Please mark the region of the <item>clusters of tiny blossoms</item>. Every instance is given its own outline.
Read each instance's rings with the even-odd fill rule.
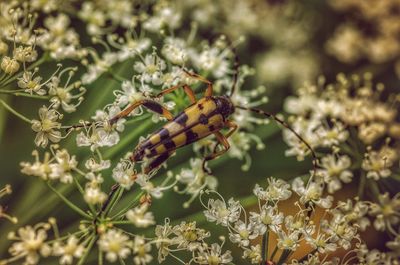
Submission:
[[[39,120],[31,120],[12,107],[4,100],[0,98],[0,104],[21,119],[32,124],[32,129],[37,133],[35,144],[39,146],[46,147],[49,141],[55,143],[59,142],[63,137],[59,130],[62,125],[56,121],[62,117],[61,110],[67,113],[74,112],[83,100],[83,95],[86,90],[79,81],[73,81],[77,68],[72,66],[64,68],[59,63],[49,75],[43,71],[43,64],[52,60],[56,61],[67,58],[80,59],[87,55],[84,49],[79,48],[79,39],[77,34],[70,26],[69,16],[60,13],[56,16],[45,15],[42,28],[37,21],[40,14],[34,11],[34,6],[27,3],[19,4],[18,0],[0,3],[1,16],[0,23],[2,30],[0,37],[0,94],[4,94],[27,97],[38,100],[47,100],[49,105],[39,109]]]
[[[324,154],[319,164],[318,175],[327,185],[328,191],[332,193],[342,188],[342,183],[349,183],[355,177],[361,180],[360,193],[364,188],[366,178],[371,185],[378,185],[373,181],[378,181],[398,174],[398,163],[400,156],[398,141],[400,137],[399,131],[400,125],[397,120],[398,114],[396,106],[399,98],[399,94],[386,95],[384,85],[379,83],[374,85],[370,74],[366,74],[361,77],[356,75],[349,77],[339,74],[335,83],[325,84],[322,77],[316,85],[306,85],[297,90],[297,96],[287,98],[285,105],[286,111],[292,115],[290,119],[293,128],[298,131],[305,140],[315,149],[320,150]],[[291,148],[285,152],[289,155],[295,155],[301,160],[308,151],[306,147],[291,135],[290,131],[284,131],[284,138]]]
[[[4,260],[0,260],[0,264],[9,264],[23,259],[24,260],[23,264],[30,265],[40,264],[41,258],[58,257],[59,261],[59,264],[73,264],[74,260],[82,257],[87,250],[89,242],[80,240],[77,236],[84,234],[85,230],[78,231],[77,234],[60,237],[56,221],[54,218],[49,218],[48,222],[39,223],[33,226],[29,225],[18,229],[16,233],[11,231],[8,235],[8,239],[14,241],[9,250],[12,257]],[[50,241],[49,230],[52,230],[54,238]]]
[[[98,242],[99,250],[104,253],[107,261],[112,262],[119,260],[126,260],[129,256],[133,256],[133,264],[149,264],[153,261],[154,257],[151,252],[154,247],[158,252],[158,262],[161,263],[169,257],[175,260],[175,262],[183,264],[228,264],[233,260],[230,251],[223,251],[222,248],[225,240],[222,237],[222,244],[214,243],[210,244],[205,241],[210,237],[210,232],[197,227],[196,222],[181,222],[180,224],[172,226],[168,218],[163,225],[156,225],[154,232],[154,237],[146,237],[139,235],[134,235],[115,228],[110,229],[101,235]],[[192,257],[186,261],[179,257],[181,252],[186,252],[191,253]]]
[[[365,1],[343,0],[337,1],[329,1],[330,5],[339,13],[352,14],[351,19],[346,20],[346,22],[339,25],[331,38],[326,44],[326,50],[342,62],[347,63],[354,63],[364,58],[375,64],[389,63],[393,64],[398,76],[400,75],[400,47],[398,35],[400,32],[399,26],[400,20],[397,11],[400,7],[400,3],[396,0],[378,1],[369,0]]]
[[[103,256],[108,263],[120,262],[124,264],[130,260],[133,264],[139,265],[150,264],[154,258],[152,251],[153,247],[158,250],[158,262],[162,263],[168,256],[183,264],[228,264],[233,260],[230,251],[221,251],[225,241],[222,237],[222,244],[214,243],[210,244],[205,241],[210,237],[210,232],[197,227],[195,222],[185,222],[172,226],[167,218],[163,225],[157,225],[154,229],[154,237],[145,237],[141,235],[136,235],[114,226],[113,222],[103,223],[97,227],[97,234],[93,233],[91,225],[81,225],[78,231],[61,237],[55,218],[50,218],[48,222],[20,228],[16,232],[9,232],[8,239],[14,242],[9,249],[11,258],[0,260],[0,264],[9,264],[19,260],[24,260],[23,264],[30,265],[38,264],[43,259],[58,258],[58,264],[82,264],[89,252],[94,252],[96,246],[99,257],[99,264],[103,264]],[[147,227],[155,224],[153,217],[148,211],[148,203],[143,204],[127,212],[125,221],[119,221],[119,223],[130,224],[139,227]],[[193,256],[187,261],[183,261],[178,252],[187,252]],[[48,232],[52,227],[52,233]]]
[[[317,75],[319,62],[314,50],[310,44],[318,23],[314,23],[315,15],[296,2],[290,1],[283,1],[279,2],[246,0],[232,2],[228,0],[213,1],[209,0],[196,0],[186,1],[178,1],[177,6],[182,8],[184,16],[197,22],[200,31],[208,32],[210,28],[219,28],[218,32],[222,32],[233,39],[246,35],[244,45],[250,48],[253,41],[261,42],[256,51],[252,51],[257,71],[256,76],[259,82],[277,85],[290,83],[294,86],[298,86],[305,81],[313,78]]]
[[[240,202],[232,198],[227,201],[216,192],[205,191],[200,198],[205,209],[204,214],[208,221],[213,222],[227,228],[229,232],[229,240],[243,250],[243,257],[249,260],[253,264],[348,264],[357,260],[361,264],[381,264],[379,257],[389,261],[393,261],[399,258],[398,247],[399,240],[397,232],[395,240],[386,243],[390,251],[380,253],[377,249],[368,254],[366,245],[362,243],[360,232],[365,230],[370,223],[368,216],[382,216],[382,206],[366,201],[350,200],[334,203],[331,196],[323,197],[323,186],[312,183],[307,185],[299,178],[295,179],[291,185],[282,180],[269,178],[267,188],[256,185],[253,191],[256,198],[257,211],[246,211]],[[393,198],[392,202],[385,205],[390,205],[390,215],[387,211],[384,222],[381,217],[374,222],[382,229],[382,224],[390,222],[398,228],[398,218],[393,218],[398,212],[398,198]],[[346,255],[342,259],[335,257],[338,250],[345,251]],[[207,203],[203,202],[205,194],[210,195],[217,195],[217,199],[209,198]],[[290,211],[284,206],[293,205]],[[394,264],[389,262],[384,264]]]

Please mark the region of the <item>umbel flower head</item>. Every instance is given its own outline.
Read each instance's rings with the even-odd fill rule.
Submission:
[[[292,187],[284,181],[269,178],[266,190],[256,185],[254,192],[256,199],[254,204],[258,206],[256,211],[246,210],[239,201],[235,201],[232,197],[227,203],[220,194],[214,191],[205,191],[200,198],[205,209],[204,214],[208,221],[221,225],[228,230],[230,241],[239,247],[243,253],[243,258],[248,260],[253,264],[259,264],[263,260],[271,263],[282,262],[289,264],[346,264],[351,260],[355,260],[364,264],[364,245],[360,244],[362,240],[361,232],[370,224],[367,217],[368,212],[378,217],[375,222],[377,228],[384,229],[385,225],[397,235],[399,219],[395,217],[397,195],[389,204],[387,196],[382,197],[386,202],[385,207],[366,201],[350,201],[333,203],[329,197],[324,198],[318,183],[312,182],[304,185],[304,181],[298,178],[292,182]],[[295,192],[299,195],[301,199],[295,198],[294,203],[295,208],[288,213],[283,208],[286,200],[293,199]],[[335,257],[335,252],[341,249],[347,253],[342,259]],[[385,254],[389,261],[398,256],[397,252],[393,251]],[[204,196],[215,196],[219,199],[209,198],[208,203],[204,204]],[[316,215],[320,210],[324,213]],[[394,247],[395,242],[389,246]],[[298,258],[300,254],[304,258]],[[267,250],[273,249],[272,253]],[[304,255],[303,250],[308,252]],[[283,196],[276,196],[283,193]]]
[[[397,105],[398,92],[386,96],[384,84],[379,83],[374,85],[371,74],[367,73],[362,76],[354,75],[348,78],[343,74],[339,74],[335,83],[325,85],[325,80],[321,77],[316,85],[306,84],[297,91],[298,95],[294,97],[287,97],[285,108],[292,116],[290,120],[293,128],[300,132],[301,136],[315,149],[322,149],[324,156],[321,161],[317,176],[321,182],[326,183],[330,194],[340,189],[343,185],[352,181],[354,177],[365,176],[376,181],[391,176],[400,157],[398,141],[400,137],[398,133],[398,110],[392,106]],[[306,146],[293,137],[289,131],[284,131],[285,140],[291,148],[286,151],[286,155],[295,155],[299,159],[303,159],[308,151]],[[355,168],[351,172],[349,168]],[[358,164],[361,159],[361,166]]]

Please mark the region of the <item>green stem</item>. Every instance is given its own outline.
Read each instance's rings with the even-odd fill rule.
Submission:
[[[98,259],[99,265],[103,265],[104,261],[103,263],[103,258],[102,251],[99,250],[98,253]]]
[[[262,263],[259,265],[263,265],[266,264],[266,258],[268,254],[267,255],[268,243],[268,239],[269,231],[267,230],[263,235],[262,240],[261,253],[262,259]]]
[[[368,185],[372,193],[374,198],[378,201],[381,194],[379,190],[379,188],[376,182],[377,181],[371,180],[369,180],[368,183]]]
[[[142,191],[133,199],[132,203],[131,203],[120,211],[118,213],[112,217],[113,220],[121,218],[127,211],[135,205],[144,194],[144,192]]]
[[[0,93],[5,94],[12,94],[20,92],[22,92],[25,90],[23,89],[10,89],[12,90],[4,89],[0,89]]]
[[[48,187],[61,199],[73,210],[82,216],[88,219],[92,219],[93,218],[78,207],[75,205],[59,192],[48,182],[47,183]]]
[[[117,193],[115,201],[112,203],[108,211],[109,212],[113,211],[112,210],[117,204],[120,200],[124,192],[124,188],[121,187],[119,191]]]
[[[107,216],[108,214],[114,206],[119,199],[120,197],[120,193],[123,192],[124,187],[119,186],[117,191],[113,194],[109,204],[108,204],[103,213],[103,216]]]
[[[30,98],[39,99],[45,99],[45,100],[49,99],[49,96],[46,96],[42,95],[44,96],[39,95],[35,95],[27,93],[20,93],[18,92],[13,94],[16,96],[21,96]]]
[[[278,248],[276,245],[273,251],[271,256],[270,261],[274,261],[273,260],[278,249]]]
[[[127,79],[123,77],[116,73],[110,68],[107,73],[108,73],[111,78],[112,78],[116,81],[121,83],[127,80]]]
[[[291,254],[292,251],[287,249],[285,249],[282,253],[277,263],[277,265],[280,265],[284,263],[282,262],[285,262],[290,254]]]
[[[74,182],[77,188],[81,194],[82,195],[84,195],[85,192],[83,188],[76,177],[73,177]],[[88,204],[90,203],[87,204],[92,214],[95,215],[96,213],[96,211],[92,204]],[[77,172],[80,174],[78,171]]]
[[[361,199],[363,198],[365,188],[366,184],[366,179],[367,181],[365,174],[363,173],[361,173],[359,184],[358,191],[358,198]]]
[[[111,223],[114,225],[132,225],[132,222],[128,221],[112,221]]]
[[[32,123],[30,119],[29,119],[23,115],[16,111],[4,101],[1,99],[0,98],[0,102],[4,107],[5,108],[12,113],[18,117],[22,120],[30,124]]]
[[[84,254],[81,258],[78,263],[78,265],[82,265],[85,264],[86,258],[87,260],[88,255],[94,244],[96,240],[96,237],[93,233],[91,241],[89,243],[87,248],[86,249]]]

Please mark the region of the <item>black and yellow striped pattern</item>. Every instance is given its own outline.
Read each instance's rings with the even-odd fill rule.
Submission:
[[[223,128],[226,120],[226,116],[223,110],[227,110],[226,102],[219,97],[207,97],[201,99],[187,108],[179,114],[171,121],[166,124],[156,132],[151,135],[137,146],[132,159],[135,161],[141,161],[144,157],[151,158],[167,153],[171,153],[178,148],[192,143],[213,133]]]

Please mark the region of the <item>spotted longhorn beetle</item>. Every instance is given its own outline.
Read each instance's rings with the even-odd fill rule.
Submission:
[[[313,157],[314,174],[315,174],[317,161],[316,156],[311,146],[293,129],[284,121],[274,115],[260,109],[234,105],[231,98],[234,93],[238,77],[238,61],[236,57],[235,67],[236,71],[233,78],[233,84],[229,95],[217,96],[213,96],[213,83],[205,78],[195,73],[183,70],[188,76],[206,84],[207,87],[204,95],[201,99],[197,100],[193,91],[188,84],[180,84],[164,90],[152,98],[143,99],[133,103],[108,121],[111,125],[117,122],[118,120],[127,116],[138,107],[142,106],[166,118],[168,121],[165,125],[142,141],[137,145],[130,157],[131,162],[140,162],[146,159],[150,159],[150,161],[143,170],[143,173],[150,174],[159,167],[179,148],[191,144],[212,134],[215,136],[218,142],[214,147],[213,153],[203,158],[203,170],[208,173],[212,173],[206,167],[206,162],[214,159],[220,156],[229,150],[230,146],[228,139],[239,127],[229,119],[230,115],[234,113],[236,108],[250,111],[271,118],[292,132],[310,150]],[[182,87],[192,104],[174,117],[172,113],[154,99],[159,98]],[[111,191],[99,214],[104,211],[109,201],[119,186],[118,184],[113,186]],[[224,136],[220,131],[224,128],[231,128]],[[223,149],[218,150],[217,146],[222,143]],[[82,125],[72,127],[82,127]]]
[[[184,89],[192,104],[185,109],[175,117],[163,106],[155,100],[147,99],[143,99],[133,103],[110,120],[110,124],[113,124],[121,118],[125,117],[138,107],[142,106],[166,118],[168,121],[165,125],[142,141],[136,146],[130,159],[133,162],[139,162],[145,159],[153,159],[144,169],[143,173],[149,174],[156,169],[172,155],[177,149],[202,139],[212,134],[215,136],[218,142],[214,149],[213,153],[207,156],[203,160],[203,170],[210,173],[205,166],[206,161],[212,160],[220,156],[229,150],[230,146],[227,139],[236,131],[238,127],[233,121],[229,120],[230,115],[234,113],[235,108],[251,111],[271,118],[294,133],[299,140],[305,144],[312,154],[313,158],[314,170],[316,165],[316,157],[314,152],[310,145],[295,131],[285,122],[274,115],[259,109],[235,105],[231,100],[231,96],[233,95],[237,77],[235,73],[233,86],[229,95],[217,96],[213,95],[213,83],[198,74],[182,70],[189,76],[206,84],[207,87],[203,98],[197,100],[193,91],[187,84],[180,84],[164,90],[154,97],[159,98],[180,88]],[[231,128],[225,136],[219,131],[224,128]],[[218,144],[222,144],[223,149],[217,151]]]

